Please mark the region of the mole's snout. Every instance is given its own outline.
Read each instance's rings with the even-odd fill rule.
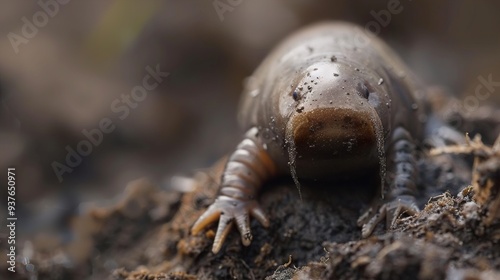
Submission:
[[[319,159],[330,159],[347,157],[370,156],[376,153],[377,141],[373,118],[369,111],[365,111],[343,108],[319,108],[311,111],[296,115],[290,120],[293,138],[298,155],[309,156]]]

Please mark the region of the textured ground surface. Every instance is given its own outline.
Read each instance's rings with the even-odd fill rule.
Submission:
[[[467,187],[471,176],[469,163],[463,156],[443,155],[434,157],[425,157],[419,162],[421,176],[419,202],[423,210],[418,215],[400,218],[395,227],[387,232],[381,224],[371,238],[361,239],[356,220],[362,210],[369,205],[373,193],[359,186],[303,186],[303,198],[300,202],[296,188],[288,181],[273,182],[266,186],[260,201],[273,222],[268,229],[262,228],[256,221],[252,221],[254,239],[250,247],[243,247],[236,231],[231,234],[221,252],[215,255],[210,252],[215,225],[199,236],[191,236],[188,231],[193,222],[212,201],[217,189],[217,183],[223,164],[223,160],[210,169],[194,174],[194,190],[183,193],[172,190],[161,190],[145,180],[131,182],[123,195],[105,206],[88,206],[83,215],[73,221],[74,241],[60,247],[58,251],[44,252],[43,247],[47,240],[34,240],[36,250],[28,252],[40,278],[61,279],[91,277],[98,279],[261,279],[358,279],[362,278],[397,279],[494,279],[500,276],[500,224],[497,220],[487,226],[484,221],[486,211],[473,201],[473,187]],[[18,267],[22,277],[29,277],[30,273],[22,267]]]

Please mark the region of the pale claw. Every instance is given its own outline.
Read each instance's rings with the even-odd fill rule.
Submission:
[[[243,200],[226,196],[219,196],[212,205],[208,208],[204,214],[200,216],[191,229],[191,234],[196,234],[210,224],[220,218],[212,249],[213,254],[219,252],[232,227],[235,221],[240,234],[242,242],[245,246],[250,245],[253,237],[250,228],[250,220],[249,213],[260,222],[263,226],[268,227],[269,225],[269,221],[261,208],[255,200]]]
[[[414,196],[399,196],[391,201],[383,204],[378,210],[377,213],[373,214],[373,208],[371,208],[358,219],[358,226],[362,226],[362,237],[365,238],[369,236],[373,231],[378,224],[385,218],[386,220],[386,228],[389,229],[393,227],[397,218],[402,214],[413,215],[419,212],[419,209],[415,202]]]

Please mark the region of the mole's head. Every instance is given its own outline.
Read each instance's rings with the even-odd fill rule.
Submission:
[[[390,100],[385,87],[380,79],[348,64],[320,62],[307,68],[291,93],[284,98],[293,99],[295,110],[289,117],[286,131],[287,139],[298,158],[312,158],[318,161],[324,160],[344,164],[356,164],[359,160],[376,159],[383,156],[384,147],[384,137],[390,125]]]

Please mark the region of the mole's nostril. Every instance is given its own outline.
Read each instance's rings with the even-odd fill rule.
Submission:
[[[369,99],[370,91],[366,84],[359,84],[358,87],[358,92],[360,96],[368,100]]]

